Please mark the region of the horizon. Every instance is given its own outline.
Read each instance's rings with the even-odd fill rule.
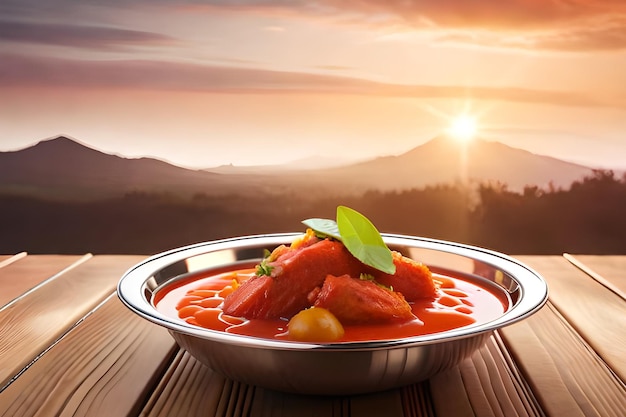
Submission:
[[[445,133],[431,138],[425,142],[421,143],[402,153],[385,155],[376,155],[362,159],[355,160],[321,159],[321,163],[313,165],[313,160],[321,158],[318,156],[313,156],[296,160],[264,165],[236,165],[232,163],[206,167],[192,167],[181,165],[163,158],[156,156],[147,155],[141,156],[129,156],[116,152],[108,152],[97,148],[77,138],[72,137],[68,135],[58,135],[43,139],[29,145],[8,151],[0,150],[0,154],[4,152],[17,152],[25,150],[38,145],[43,142],[49,142],[61,139],[66,139],[79,145],[107,155],[115,156],[130,160],[145,158],[149,158],[164,162],[177,167],[192,170],[205,170],[207,171],[230,167],[244,171],[248,169],[254,170],[256,167],[260,170],[275,167],[281,169],[285,169],[296,168],[306,170],[349,166],[355,164],[374,161],[375,159],[389,157],[400,157],[432,141],[443,139],[449,140],[454,144],[458,139],[447,133]],[[510,148],[524,152],[525,151],[537,156],[555,159],[562,162],[579,166],[590,169],[596,169],[613,171],[616,175],[626,175],[626,164],[622,167],[608,168],[587,165],[547,155],[536,153],[512,146],[506,144],[500,141],[487,139],[479,137],[474,137],[465,142],[470,145],[474,143],[486,142],[500,144]],[[304,162],[303,166],[295,166],[300,162]]]
[[[411,4],[371,0],[339,3],[327,0],[290,2],[253,0],[192,2],[164,0],[157,3],[109,4],[87,1],[77,5],[63,0],[7,0],[0,5],[0,87],[3,97],[0,107],[0,151],[18,150],[57,136],[67,136],[103,152],[131,157],[151,157],[194,170],[229,165],[240,166],[279,165],[314,157],[355,161],[402,154],[447,131],[458,117],[469,115],[476,119],[477,137],[584,166],[621,170],[626,169],[626,39],[622,35],[626,18],[626,3],[591,1],[564,6],[521,1],[510,3],[423,0],[418,9]]]

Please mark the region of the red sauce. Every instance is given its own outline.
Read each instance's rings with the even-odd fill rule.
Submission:
[[[501,316],[508,308],[509,302],[504,292],[458,277],[446,276],[433,273],[433,278],[438,284],[438,296],[435,300],[429,299],[411,303],[412,310],[417,319],[402,323],[372,325],[344,326],[345,334],[338,342],[382,340],[389,340],[441,332],[479,323],[487,322]],[[280,340],[289,340],[287,333],[287,320],[278,319],[274,320],[247,319],[229,316],[222,313],[221,307],[224,297],[234,290],[237,285],[252,276],[254,269],[245,269],[213,275],[199,273],[182,282],[163,289],[155,295],[154,304],[159,311],[167,315],[197,326],[237,334]]]

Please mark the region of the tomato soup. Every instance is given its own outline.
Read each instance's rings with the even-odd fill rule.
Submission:
[[[433,278],[438,287],[436,299],[426,299],[410,303],[416,319],[400,323],[344,326],[345,332],[344,337],[334,342],[351,342],[360,341],[391,340],[446,331],[480,323],[484,323],[500,317],[509,307],[510,302],[506,293],[487,283],[458,276],[451,276],[433,273]],[[254,275],[254,269],[243,269],[234,271],[216,274],[207,272],[195,274],[179,282],[166,287],[156,293],[153,302],[159,312],[196,326],[236,334],[279,340],[289,340],[287,324],[289,319],[248,319],[230,316],[223,313],[221,307],[226,296],[235,290],[238,285]]]

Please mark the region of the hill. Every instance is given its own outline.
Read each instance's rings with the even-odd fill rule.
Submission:
[[[127,158],[98,151],[69,138],[61,136],[18,151],[0,152],[0,192],[59,199],[101,199],[132,192],[157,192],[185,196],[200,194],[213,197],[222,195],[261,195],[293,194],[313,199],[327,195],[361,194],[369,189],[383,192],[404,190],[440,184],[497,182],[506,184],[512,190],[520,190],[527,185],[568,188],[571,183],[593,174],[591,168],[532,153],[507,146],[501,143],[478,139],[468,144],[465,150],[456,142],[444,136],[435,138],[401,155],[380,157],[366,161],[338,167],[315,169],[305,166],[250,167],[230,167],[214,170],[190,170],[152,158]]]
[[[455,140],[442,135],[401,155],[381,157],[373,160],[339,168],[322,171],[321,175],[329,179],[342,178],[350,182],[354,187],[393,190],[422,187],[435,184],[468,183],[504,183],[512,190],[521,190],[528,185],[545,188],[551,185],[557,188],[568,188],[573,182],[593,174],[591,168],[536,154],[495,142],[482,139],[476,139],[466,145],[465,149]]]
[[[101,152],[64,136],[55,138],[41,141],[30,148],[9,152],[0,152],[0,191],[26,195],[32,195],[62,199],[84,199],[105,198],[134,191],[149,192],[167,192],[175,194],[204,193],[228,193],[234,185],[228,178],[218,174],[182,168],[153,158],[127,158]]]

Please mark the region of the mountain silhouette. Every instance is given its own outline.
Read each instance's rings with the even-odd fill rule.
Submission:
[[[567,188],[574,182],[594,173],[591,168],[511,147],[501,143],[477,138],[463,145],[456,140],[446,136],[439,136],[398,156],[387,156],[352,165],[324,171],[324,175],[329,178],[336,177],[347,179],[356,186],[390,189],[405,189],[437,184],[464,183],[497,183],[506,184],[510,190],[521,190],[526,186]]]
[[[51,198],[68,199],[85,199],[104,198],[130,192],[164,192],[187,196],[197,193],[213,196],[238,194],[297,193],[314,198],[330,193],[337,194],[361,193],[370,190],[388,191],[420,188],[431,185],[458,183],[473,184],[491,182],[506,184],[510,190],[521,190],[526,186],[567,188],[574,182],[592,174],[591,168],[536,154],[491,141],[476,139],[464,146],[445,136],[437,137],[399,156],[385,156],[345,166],[313,170],[306,166],[299,170],[290,165],[275,169],[262,168],[257,171],[251,167],[229,167],[221,173],[183,168],[154,158],[127,158],[102,152],[63,136],[59,136],[18,151],[0,152],[0,191]]]
[[[182,193],[205,192],[228,192],[234,185],[220,175],[203,171],[186,169],[152,158],[126,158],[101,152],[64,136],[60,136],[53,139],[43,140],[32,146],[21,150],[9,152],[0,152],[0,189],[21,194],[31,194],[47,197],[88,199],[103,198],[133,191]]]

